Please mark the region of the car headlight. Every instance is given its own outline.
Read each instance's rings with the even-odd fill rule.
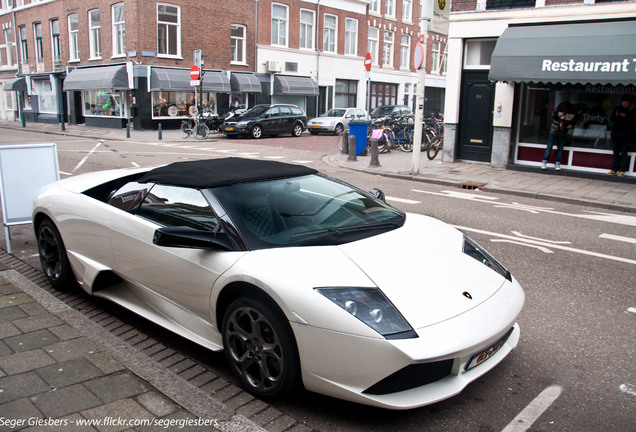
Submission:
[[[334,287],[332,288],[315,288],[318,292],[367,325],[379,333],[387,339],[393,339],[416,338],[417,334],[381,290],[374,288]]]
[[[464,253],[484,264],[498,273],[502,276],[510,281],[513,281],[510,272],[493,257],[488,252],[467,236],[464,234],[463,251]]]
[[[248,121],[240,121],[238,122],[237,122],[236,126],[239,127],[245,127],[248,123]]]

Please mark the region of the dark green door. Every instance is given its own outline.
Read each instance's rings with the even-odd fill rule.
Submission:
[[[459,131],[459,148],[458,159],[486,162],[491,162],[493,123],[493,104],[495,84],[488,80],[488,71],[467,71],[462,74],[462,80],[460,102]]]

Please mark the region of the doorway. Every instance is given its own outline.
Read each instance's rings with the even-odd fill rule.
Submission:
[[[459,124],[459,142],[458,155],[459,159],[483,162],[491,162],[493,123],[493,112],[495,84],[488,80],[488,71],[465,71],[462,75]]]

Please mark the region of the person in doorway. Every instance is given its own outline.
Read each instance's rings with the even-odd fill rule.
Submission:
[[[620,104],[615,108],[610,116],[610,120],[612,123],[611,134],[611,138],[613,149],[613,159],[612,168],[607,175],[613,175],[624,176],[627,169],[629,160],[628,156],[629,144],[633,139],[635,134],[636,120],[636,111],[630,105],[631,101],[629,95],[625,94],[620,98]]]
[[[563,150],[565,144],[568,131],[573,128],[577,120],[576,111],[575,106],[568,102],[562,102],[553,113],[551,126],[546,149],[543,156],[542,165],[542,169],[547,169],[547,164],[553,147],[556,142],[557,146],[557,151],[555,164],[555,168],[557,171],[561,169],[561,162]]]

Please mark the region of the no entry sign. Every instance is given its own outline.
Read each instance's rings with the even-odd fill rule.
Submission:
[[[192,80],[198,80],[200,76],[200,70],[198,66],[194,65],[193,65],[190,70],[190,75]]]

